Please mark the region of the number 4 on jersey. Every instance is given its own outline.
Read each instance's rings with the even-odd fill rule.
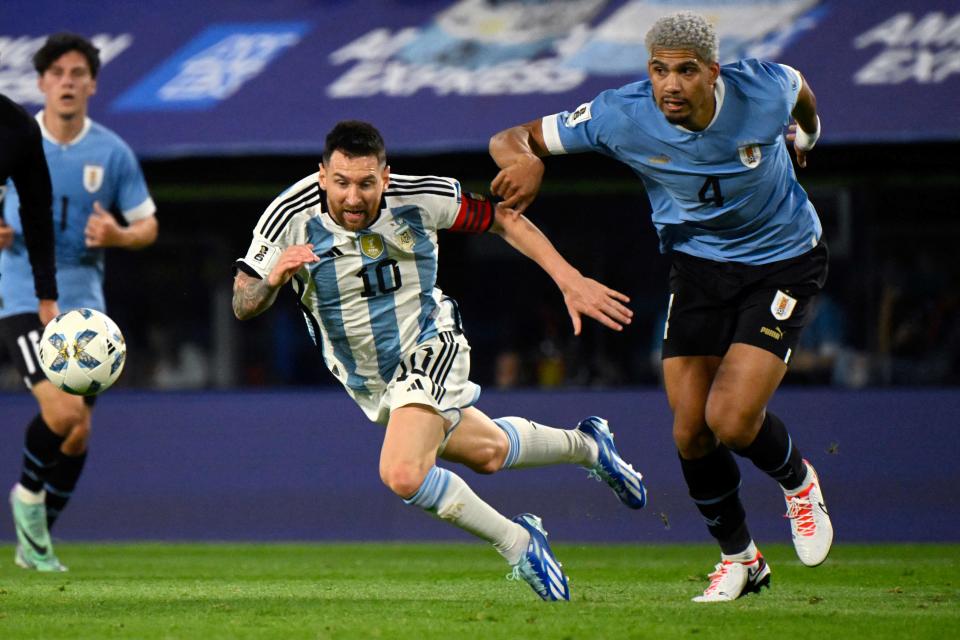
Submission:
[[[708,176],[704,182],[699,192],[699,201],[703,203],[712,203],[717,207],[722,207],[724,200],[721,191],[719,177],[715,176]]]

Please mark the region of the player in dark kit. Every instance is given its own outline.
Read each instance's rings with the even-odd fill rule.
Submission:
[[[0,95],[0,203],[5,195],[8,178],[12,180],[21,196],[20,218],[22,222],[24,240],[32,269],[35,294],[39,302],[38,311],[41,323],[45,324],[58,315],[52,207],[52,193],[49,172],[45,161],[39,127],[24,109],[5,96]],[[13,242],[14,231],[5,221],[0,212],[0,251]]]

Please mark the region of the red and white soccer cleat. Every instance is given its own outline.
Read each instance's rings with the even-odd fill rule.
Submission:
[[[771,571],[761,553],[757,552],[756,556],[748,562],[740,562],[725,559],[715,566],[714,572],[709,575],[710,583],[702,595],[692,598],[694,602],[703,603],[732,601],[748,593],[759,593],[761,589],[765,587],[769,588]]]
[[[811,481],[796,493],[784,492],[787,509],[785,516],[790,520],[793,541],[798,557],[804,565],[813,567],[823,563],[829,553],[833,539],[833,527],[825,505],[818,477],[812,465],[804,459]]]

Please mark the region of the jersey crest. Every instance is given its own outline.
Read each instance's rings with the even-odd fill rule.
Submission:
[[[94,193],[98,191],[103,184],[104,172],[104,167],[99,165],[85,164],[83,170],[83,184],[85,189],[90,193]]]
[[[384,252],[385,249],[382,237],[378,234],[373,233],[360,236],[360,246],[362,253],[371,259],[379,258]]]
[[[788,295],[779,289],[774,298],[770,308],[772,315],[778,320],[783,321],[789,319],[797,303],[796,299]]]
[[[751,144],[747,145],[741,146],[738,149],[739,157],[742,163],[747,167],[751,169],[757,167],[760,163],[762,155],[760,146],[756,144]]]
[[[409,227],[404,226],[395,232],[395,242],[405,251],[412,251],[415,243],[413,235]]]

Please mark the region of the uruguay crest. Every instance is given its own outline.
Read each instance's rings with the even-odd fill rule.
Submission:
[[[739,157],[742,163],[749,168],[754,168],[758,166],[761,160],[761,150],[759,145],[755,144],[749,144],[738,148]]]
[[[782,291],[778,290],[774,298],[770,308],[772,315],[778,320],[782,321],[788,319],[791,315],[797,303],[796,299],[788,295]]]
[[[378,234],[365,234],[360,236],[360,248],[362,253],[371,259],[379,258],[384,252],[384,243],[382,237]]]
[[[98,191],[102,185],[104,176],[104,166],[87,164],[83,167],[83,183],[85,190],[90,193],[94,193]]]

